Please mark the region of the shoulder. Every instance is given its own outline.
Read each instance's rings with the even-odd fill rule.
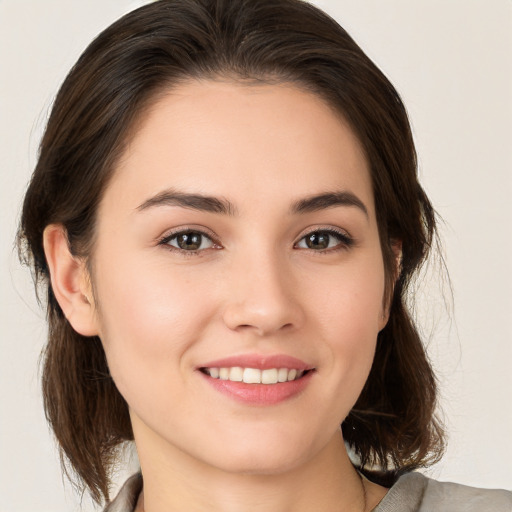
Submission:
[[[140,473],[136,473],[127,480],[121,488],[114,500],[107,505],[103,512],[133,512],[135,509],[139,495],[142,489],[142,476]]]
[[[419,473],[412,472],[402,476],[388,492],[380,504],[375,508],[373,512],[512,512],[512,492],[496,489],[483,489],[447,482],[440,482],[430,479]],[[105,508],[103,512],[133,512],[139,495],[142,489],[142,475],[138,472],[127,480],[114,500]]]
[[[449,482],[440,482],[430,479],[426,479],[427,483],[422,503],[421,512],[428,512],[436,510],[440,511],[440,506],[444,504],[449,507],[454,512],[512,512],[512,492],[498,489],[486,489],[476,488]]]
[[[496,489],[483,489],[447,482],[440,482],[426,477],[419,473],[412,472],[402,476],[398,480],[375,510],[375,512],[512,512],[512,492]]]

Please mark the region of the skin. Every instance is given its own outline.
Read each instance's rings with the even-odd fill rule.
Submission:
[[[146,114],[120,162],[100,204],[91,276],[83,262],[69,255],[63,229],[56,225],[46,228],[45,243],[54,291],[70,323],[84,335],[100,335],[115,384],[128,403],[144,480],[144,492],[137,509],[155,512],[178,510],[205,511],[307,511],[372,510],[387,490],[361,479],[349,461],[339,426],[358,398],[372,365],[377,335],[388,319],[383,301],[385,277],[368,165],[357,139],[345,121],[319,98],[292,85],[248,85],[219,81],[198,81],[184,84],[160,98]],[[314,370],[306,389],[286,401],[266,406],[242,403],[213,389],[198,369],[210,360],[244,354],[286,354],[307,362]],[[170,189],[189,194],[203,194],[231,202],[231,213],[218,213],[172,204],[151,204],[151,199]],[[325,192],[350,193],[364,205],[340,204],[305,212],[292,211],[297,202]],[[200,250],[187,252],[168,236],[185,228],[206,233]],[[304,238],[308,233],[338,230],[343,236],[327,235],[329,247],[308,247]]]

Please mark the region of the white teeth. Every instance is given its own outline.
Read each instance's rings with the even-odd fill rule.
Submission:
[[[229,379],[230,381],[241,382],[243,379],[243,375],[244,371],[243,368],[239,367],[232,367],[229,372]]]
[[[226,367],[222,368],[204,368],[204,372],[214,379],[227,380],[235,382],[242,382],[250,384],[267,384],[267,385],[292,381],[302,377],[305,372],[304,370],[281,368],[275,368],[262,370],[253,368],[231,367]]]
[[[261,383],[261,370],[257,369],[249,368],[245,368],[243,371],[243,382],[246,383]]]
[[[288,379],[288,371],[286,368],[282,368],[278,370],[278,382],[286,382]]]
[[[266,369],[261,372],[261,382],[264,384],[274,384],[278,382],[278,370],[276,369]]]

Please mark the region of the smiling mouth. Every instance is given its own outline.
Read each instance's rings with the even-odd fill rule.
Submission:
[[[220,368],[212,367],[199,368],[201,372],[214,379],[235,382],[242,382],[248,384],[263,384],[270,385],[294,381],[302,378],[313,370],[304,370],[284,368],[271,368],[262,370],[255,368],[229,367],[222,367]]]

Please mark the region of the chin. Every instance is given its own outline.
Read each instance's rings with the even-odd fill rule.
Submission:
[[[232,437],[230,443],[221,447],[221,453],[212,454],[209,462],[218,468],[226,472],[250,475],[264,475],[281,474],[295,469],[312,456],[319,448],[311,445],[303,436],[298,436],[295,440],[293,435],[283,433],[279,435],[275,432],[269,435],[247,436],[242,439],[238,437]]]
[[[300,465],[303,458],[297,453],[292,454],[282,453],[273,454],[270,456],[261,453],[256,454],[248,451],[243,453],[230,454],[229,460],[224,460],[216,463],[218,468],[228,473],[257,476],[258,475],[264,476],[282,474],[291,471]]]

